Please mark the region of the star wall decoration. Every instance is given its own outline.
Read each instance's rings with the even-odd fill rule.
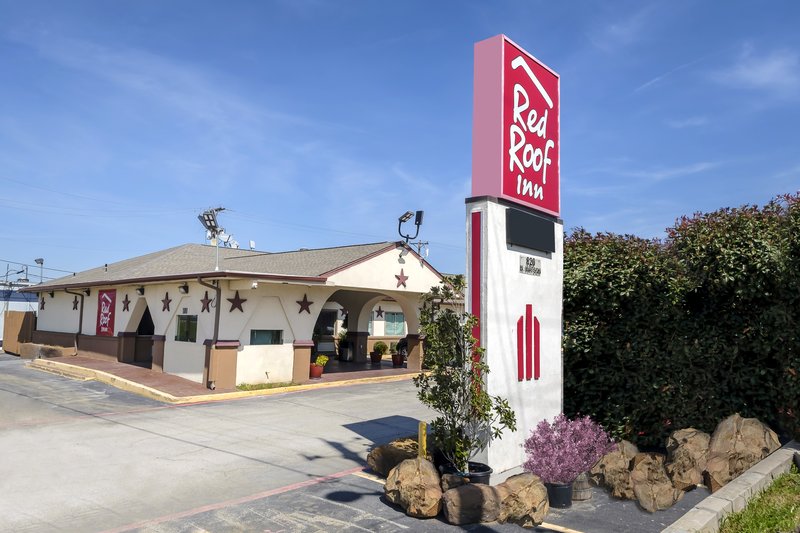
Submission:
[[[384,313],[384,309],[383,311],[380,305],[376,311],[376,318],[383,318]]]
[[[123,307],[123,312],[128,312],[129,310],[129,305],[131,302],[129,299],[127,294],[126,293],[124,300],[122,301]]]
[[[205,291],[205,295],[203,299],[200,300],[201,304],[202,304],[201,313],[204,312],[209,312],[210,314],[210,305],[213,300],[208,297],[208,291]]]
[[[39,309],[44,310],[45,308],[45,301],[44,297],[42,297],[40,303]]]
[[[238,290],[236,290],[234,298],[225,299],[231,303],[231,307],[229,312],[233,312],[236,308],[243,313],[243,306],[242,308],[243,303],[247,301],[247,299],[241,298],[239,294]]]
[[[395,276],[397,280],[397,285],[398,289],[401,285],[405,288],[407,287],[406,284],[407,279],[408,280],[409,276],[404,275],[404,269],[401,268],[401,271],[399,275],[395,275]]]
[[[163,305],[162,308],[162,312],[165,311],[170,311],[170,304],[172,300],[172,299],[169,298],[168,292],[165,293],[165,298],[161,301]]]
[[[307,295],[305,294],[304,293],[303,300],[295,302],[300,306],[299,314],[305,311],[309,314],[310,314],[310,306],[315,302],[307,300]]]
[[[78,308],[79,302],[78,297],[76,294],[72,303],[73,305],[72,310],[77,310]]]

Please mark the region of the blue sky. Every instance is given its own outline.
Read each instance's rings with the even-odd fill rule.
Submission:
[[[681,215],[745,204],[762,204],[778,194],[800,190],[800,3],[795,1],[533,2],[230,1],[26,2],[0,0],[0,205],[4,219],[3,264],[45,258],[45,267],[80,270],[204,238],[197,214],[213,205],[227,207],[220,222],[242,244],[254,239],[258,249],[274,251],[397,239],[397,216],[407,210],[426,210],[421,237],[430,242],[430,261],[443,272],[464,271],[464,199],[470,191],[473,43],[502,32],[561,74],[561,149],[562,215],[566,227],[657,237]]]

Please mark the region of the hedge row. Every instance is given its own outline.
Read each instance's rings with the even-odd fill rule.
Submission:
[[[758,418],[785,433],[800,437],[800,331],[800,194],[780,196],[762,208],[748,206],[681,218],[667,233],[666,240],[648,240],[626,235],[603,234],[591,235],[580,228],[567,237],[565,245],[564,292],[564,319],[565,411],[568,415],[589,414],[617,436],[629,439],[643,446],[660,446],[670,431],[688,426],[711,432],[718,421],[734,412]]]

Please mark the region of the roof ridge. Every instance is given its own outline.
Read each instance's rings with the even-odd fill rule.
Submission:
[[[317,248],[302,248],[294,250],[289,250],[277,252],[273,252],[251,251],[255,253],[267,255],[279,255],[293,253],[322,251],[349,248],[354,248],[371,246],[396,244],[397,241],[378,241],[380,242],[345,245]],[[235,258],[225,258],[228,259],[237,259]]]

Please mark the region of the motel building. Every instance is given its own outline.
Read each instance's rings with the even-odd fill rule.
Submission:
[[[196,244],[186,244],[67,276],[25,289],[38,295],[38,316],[30,348],[51,346],[67,348],[64,352],[143,366],[216,388],[231,388],[240,383],[305,382],[309,380],[309,366],[315,354],[336,355],[337,338],[344,326],[349,347],[338,366],[365,364],[375,342],[382,339],[388,346],[406,336],[408,343],[408,369],[421,368],[421,345],[419,339],[419,298],[440,282],[443,277],[403,241],[273,253]]]

